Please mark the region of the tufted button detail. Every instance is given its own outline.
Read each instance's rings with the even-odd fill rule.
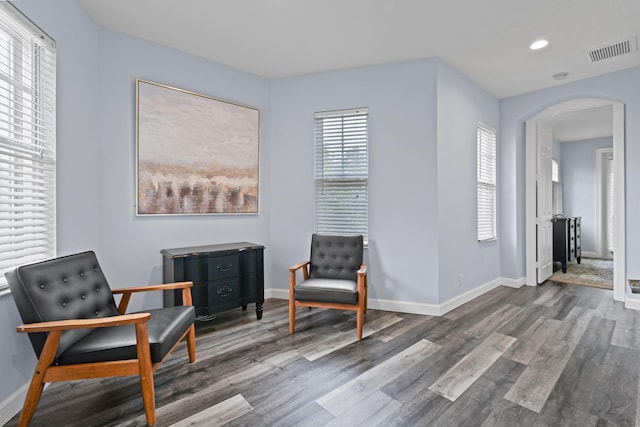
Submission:
[[[63,277],[62,280],[63,283],[67,283],[68,279],[65,277]]]
[[[66,307],[67,303],[65,302],[63,302],[61,303],[62,307]]]
[[[44,289],[45,285],[43,284],[41,284],[39,285],[40,289]]]
[[[86,299],[86,295],[82,294],[81,297],[81,299]]]
[[[100,286],[98,286],[95,288],[96,292],[100,292],[101,289]]]
[[[79,273],[80,277],[85,277],[85,273],[83,272],[81,272]]]
[[[97,309],[95,312],[95,315],[99,315],[99,311]]]

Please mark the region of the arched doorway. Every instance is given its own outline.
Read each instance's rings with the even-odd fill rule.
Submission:
[[[538,196],[537,186],[538,182],[536,169],[537,161],[537,152],[534,132],[528,131],[546,118],[565,112],[584,110],[597,106],[610,105],[612,109],[612,136],[615,186],[614,191],[614,207],[616,214],[614,218],[614,264],[613,295],[615,300],[624,301],[626,293],[625,240],[626,233],[625,226],[625,176],[624,123],[624,105],[618,102],[603,99],[583,98],[557,104],[547,108],[527,120],[527,130],[525,139],[526,183],[525,208],[526,238],[526,284],[535,287],[538,283],[538,272],[539,264],[537,255],[538,249],[538,220],[537,216]]]

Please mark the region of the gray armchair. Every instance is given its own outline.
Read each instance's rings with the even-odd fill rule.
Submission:
[[[155,405],[153,373],[179,342],[186,338],[190,363],[195,361],[195,312],[191,304],[191,282],[116,289],[111,290],[93,252],[86,252],[19,267],[5,274],[24,325],[18,326],[17,331],[28,333],[38,361],[25,401],[18,425],[27,427],[35,411],[45,383],[50,382],[116,376],[139,375],[147,424],[155,425]],[[184,305],[150,310],[133,314],[124,314],[132,294],[136,292],[182,288]],[[123,294],[117,307],[113,294]]]
[[[354,236],[338,236],[313,234],[312,238],[310,260],[290,267],[290,287],[289,302],[290,334],[295,332],[296,307],[319,307],[335,309],[356,311],[357,334],[358,340],[362,339],[364,316],[367,310],[368,289],[367,280],[367,267],[363,262],[363,239],[362,235]],[[297,270],[302,270],[302,281],[297,283]]]

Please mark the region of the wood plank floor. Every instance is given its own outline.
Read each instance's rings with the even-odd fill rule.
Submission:
[[[365,317],[364,340],[356,342],[355,313],[320,309],[298,309],[296,334],[288,334],[288,302],[274,299],[265,301],[263,320],[257,321],[253,310],[220,313],[216,319],[197,330],[197,363],[188,365],[185,346],[176,350],[155,375],[157,426],[375,426],[530,426],[640,426],[639,374],[640,370],[640,313],[613,301],[609,290],[549,282],[537,288],[525,287],[518,289],[500,287],[440,317],[425,316],[370,310]],[[145,424],[139,384],[136,376],[51,384],[44,392],[31,426],[140,426]],[[17,416],[6,425],[17,425]]]

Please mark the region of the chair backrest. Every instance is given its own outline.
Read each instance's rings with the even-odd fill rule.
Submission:
[[[309,278],[357,280],[357,272],[363,261],[363,235],[350,236],[328,235],[312,234]]]
[[[89,251],[22,266],[6,273],[6,277],[21,318],[25,324],[59,320],[101,318],[119,315],[112,292],[93,252]],[[64,352],[70,345],[90,333],[91,329],[77,329],[63,332],[57,354]],[[28,334],[37,357],[39,357],[47,337],[46,333]]]

